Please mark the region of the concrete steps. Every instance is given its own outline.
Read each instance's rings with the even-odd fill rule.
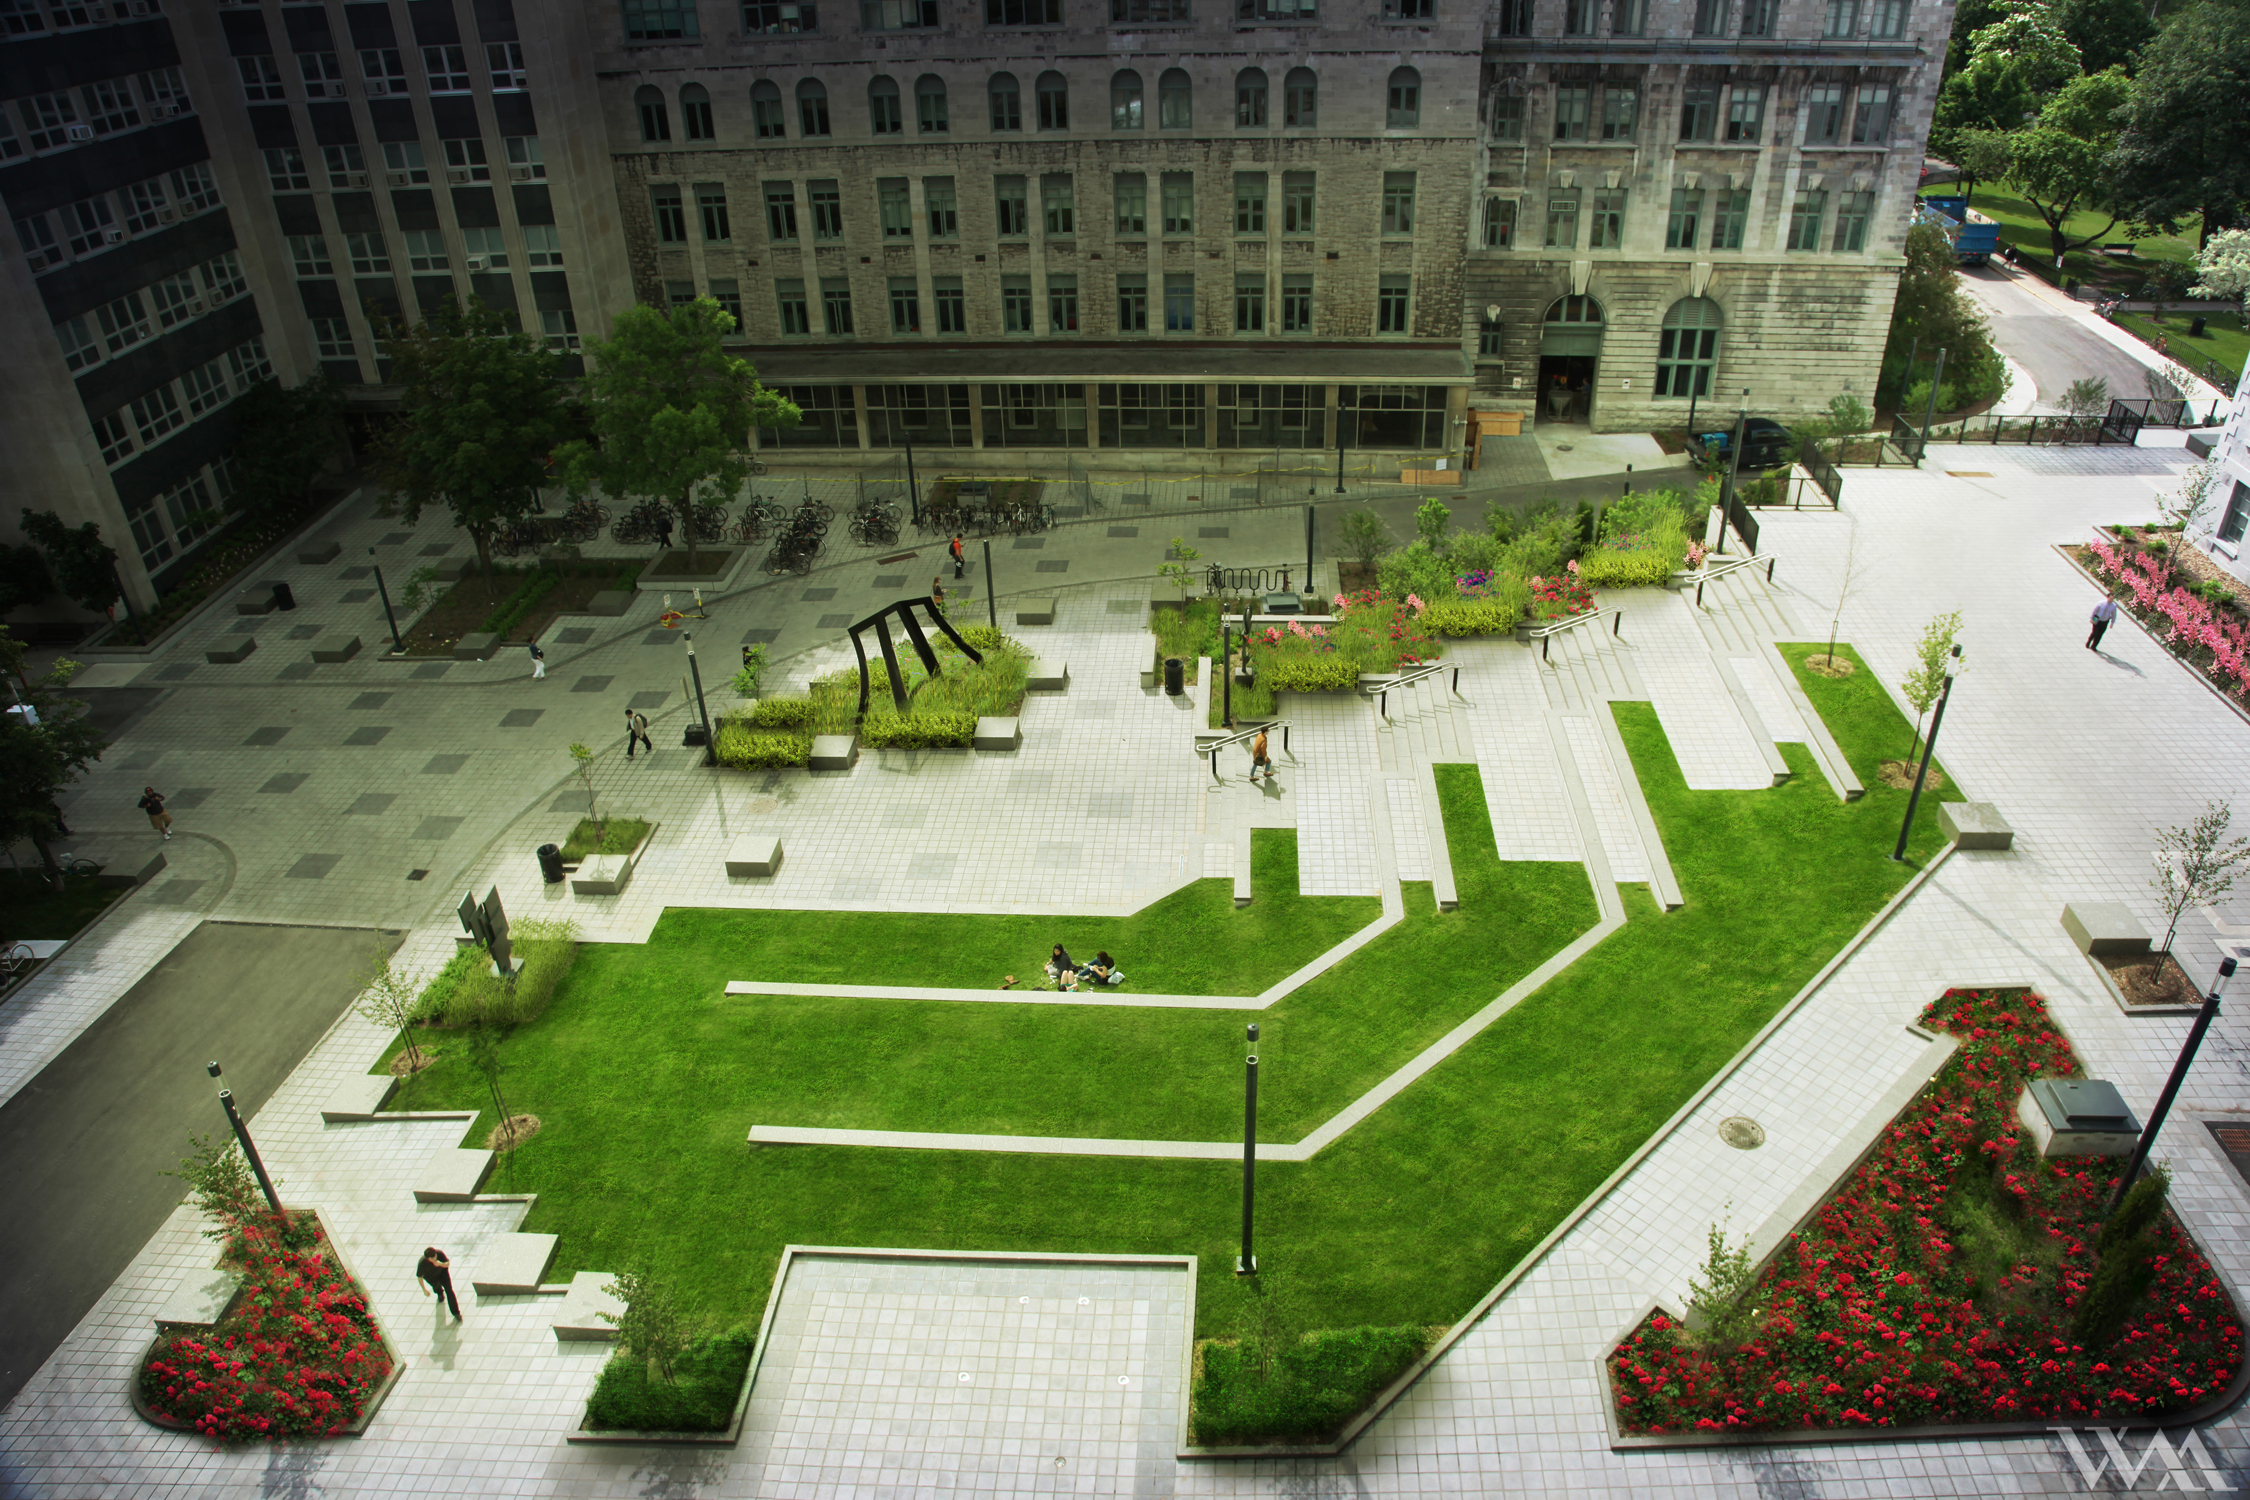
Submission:
[[[1543,659],[1539,643],[1531,645],[1550,708],[1584,713],[1611,700],[1647,700],[1650,695],[1632,664],[1629,649],[1615,631],[1617,622],[1606,616],[1583,626],[1547,639]]]

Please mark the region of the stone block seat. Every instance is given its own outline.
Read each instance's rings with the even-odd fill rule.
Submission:
[[[857,735],[814,736],[808,765],[812,771],[849,771],[856,763],[859,751]]]
[[[2012,850],[2013,831],[1990,802],[1940,803],[1939,818],[1941,832],[1963,850]]]
[[[585,858],[571,879],[573,894],[614,896],[622,893],[632,876],[633,860],[629,855],[596,855]]]
[[[728,876],[771,876],[777,873],[783,856],[782,841],[778,835],[770,832],[745,832],[733,840],[726,856],[725,867]]]
[[[637,597],[634,590],[608,590],[594,594],[581,611],[594,616],[615,617],[624,615]]]
[[[322,635],[315,640],[311,649],[312,660],[317,663],[340,663],[349,661],[358,654],[362,646],[361,638],[355,634],[331,633]]]
[[[973,743],[977,751],[1012,752],[1021,749],[1022,739],[1019,719],[1011,717],[987,717],[979,716]]]
[[[478,1296],[537,1294],[556,1249],[558,1235],[520,1232],[497,1235],[475,1253],[471,1284]]]
[[[624,1303],[602,1289],[614,1280],[615,1272],[583,1271],[573,1275],[569,1288],[551,1324],[557,1341],[614,1341],[617,1327],[598,1316],[605,1312],[614,1317],[624,1314]]]
[[[227,644],[212,647],[206,650],[206,661],[215,664],[238,664],[246,660],[256,649],[256,641],[254,637],[244,636],[231,639]]]
[[[386,1073],[359,1075],[349,1078],[330,1093],[319,1110],[324,1123],[360,1122],[374,1119],[395,1091],[399,1081],[397,1077]]]
[[[227,1269],[214,1267],[191,1271],[156,1312],[154,1320],[159,1335],[206,1332],[224,1318],[241,1292],[241,1279],[238,1273]]]
[[[270,588],[247,590],[236,598],[235,613],[244,616],[262,616],[272,612],[274,604]]]
[[[1035,659],[1030,667],[1027,679],[1027,692],[1063,692],[1068,690],[1070,678],[1067,663],[1057,660]]]
[[[1059,601],[1052,597],[1022,600],[1016,608],[1015,619],[1018,626],[1050,626],[1054,624]]]
[[[2149,933],[2123,904],[2110,902],[2080,902],[2066,905],[2060,920],[2082,952],[2093,958],[2128,957],[2148,954],[2151,945]]]
[[[167,867],[168,862],[161,851],[149,851],[146,855],[130,853],[115,859],[105,859],[96,880],[103,888],[134,889],[146,884]]]
[[[490,660],[500,647],[500,638],[497,634],[488,632],[475,632],[463,636],[452,648],[452,655],[455,660],[474,661]]]
[[[307,545],[296,553],[299,564],[317,566],[332,562],[341,555],[342,543],[332,540],[322,544]]]
[[[446,1148],[433,1155],[417,1175],[413,1191],[416,1202],[472,1202],[492,1167],[495,1153],[487,1149]]]
[[[457,583],[463,579],[473,564],[474,558],[465,558],[440,562],[434,565],[433,571],[436,581],[448,583]]]

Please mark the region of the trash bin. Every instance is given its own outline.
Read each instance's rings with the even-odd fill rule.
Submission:
[[[1183,658],[1176,657],[1166,657],[1163,670],[1164,690],[1167,695],[1176,696],[1183,694],[1185,671]]]
[[[699,723],[693,723],[686,726],[683,732],[682,745],[687,747],[704,746],[707,742],[705,727]]]
[[[2204,337],[2207,320],[2205,315],[2197,315],[2192,318],[2188,335],[2198,338]]]
[[[560,883],[566,878],[560,848],[552,842],[538,846],[536,853],[545,883]]]
[[[295,603],[292,590],[286,582],[275,582],[272,587],[272,600],[274,608],[281,611],[294,611]]]

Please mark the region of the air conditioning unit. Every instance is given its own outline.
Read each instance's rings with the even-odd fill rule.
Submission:
[[[357,188],[363,188],[369,185],[369,174],[365,172],[354,172],[347,174],[350,185]]]
[[[390,186],[405,186],[410,184],[412,173],[401,171],[387,173],[387,180]]]
[[[95,137],[95,132],[90,125],[82,124],[71,124],[66,127],[66,133],[69,140],[76,142],[92,141]]]
[[[177,218],[176,210],[169,208],[164,208],[157,211],[157,220],[162,223],[173,223]]]
[[[480,272],[485,270],[487,266],[487,257],[480,255],[471,255],[465,258],[467,269],[472,272]]]
[[[198,316],[202,314],[205,306],[202,300],[198,299],[189,301],[185,306],[185,313],[190,316]]]
[[[65,257],[59,249],[32,251],[28,256],[31,269],[36,273],[63,263]]]
[[[178,106],[166,103],[150,106],[149,113],[152,120],[161,120],[170,118],[179,112]]]
[[[104,231],[103,237],[105,244],[115,245],[123,242],[126,237],[125,232],[120,229],[113,228]]]
[[[367,92],[371,97],[387,95],[390,91],[389,85],[385,80],[371,79],[367,83]]]
[[[530,181],[535,180],[533,168],[529,166],[514,166],[509,169],[511,181]]]
[[[471,181],[471,174],[468,168],[449,168],[447,173],[448,181],[452,183],[466,183]]]

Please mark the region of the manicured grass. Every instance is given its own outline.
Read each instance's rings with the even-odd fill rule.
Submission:
[[[1826,653],[1826,642],[1809,643],[1779,643],[1778,647],[1871,796],[1877,790],[1890,792],[1877,782],[1880,761],[1919,759],[1925,742],[1897,711],[1882,682],[1850,646],[1838,644],[1836,654],[1858,667],[1848,678],[1832,679],[1813,673],[1803,665],[1808,657]],[[1966,799],[1946,772],[1946,786],[1936,800],[1957,801]],[[1945,772],[1943,758],[1932,757],[1932,770]],[[1929,811],[1930,795],[1926,792],[1918,816]],[[1925,717],[1920,728],[1926,732],[1929,720]]]
[[[495,1187],[541,1195],[526,1228],[561,1234],[556,1275],[652,1260],[692,1304],[731,1321],[756,1319],[783,1243],[1198,1254],[1200,1334],[1234,1335],[1250,1300],[1228,1266],[1239,1225],[1239,1169],[1233,1163],[746,1145],[751,1123],[1226,1139],[1239,1125],[1243,1014],[722,997],[727,978],[983,984],[1034,967],[1052,939],[1115,952],[1136,990],[1250,993],[1303,960],[1251,952],[1256,922],[1295,924],[1293,838],[1260,837],[1257,903],[1233,912],[1223,883],[1203,882],[1128,920],[670,911],[647,947],[592,945],[546,1014],[506,1042],[509,1102],[546,1122]],[[1887,859],[1905,796],[1873,783],[1861,802],[1840,804],[1799,747],[1784,747],[1795,777],[1770,791],[1690,792],[1647,704],[1614,710],[1688,902],[1660,916],[1639,886],[1625,888],[1629,923],[1307,1164],[1266,1163],[1258,1180],[1261,1283],[1286,1291],[1304,1328],[1423,1325],[1455,1320],[1694,1093],[1914,872]],[[1438,778],[1462,906],[1437,914],[1425,885],[1406,888],[1408,922],[1260,1019],[1261,1136],[1290,1141],[1472,1012],[1592,920],[1581,869],[1498,861],[1475,767],[1447,766]],[[1866,678],[1805,684],[1856,764],[1899,752],[1910,731]],[[398,1108],[482,1107],[482,1082],[449,1057],[409,1084]],[[1925,858],[1938,839],[1926,812],[1913,849]]]
[[[1409,1326],[1331,1330],[1274,1340],[1270,1348],[1251,1338],[1203,1346],[1193,1396],[1192,1439],[1201,1446],[1224,1446],[1288,1440],[1327,1441],[1371,1399],[1423,1354],[1442,1328]]]
[[[96,876],[64,876],[66,890],[58,894],[49,879],[29,871],[0,871],[0,937],[9,941],[69,939],[125,892],[100,885]]]
[[[2214,303],[2207,309],[2199,308],[2194,312],[2168,311],[2161,322],[2149,315],[2119,312],[2113,320],[2153,346],[2159,336],[2166,338],[2169,357],[2193,367],[2205,361],[2230,374],[2239,374],[2250,353],[2250,336],[2246,336],[2240,314],[2224,310],[2224,304]],[[2206,318],[2205,336],[2198,338],[2188,333],[2195,316]],[[2146,393],[2118,391],[2112,395],[2135,399]]]
[[[2108,215],[2083,208],[2066,219],[2065,230],[2073,240],[2097,234],[2101,237],[2087,248],[2068,252],[2063,273],[2084,280],[2139,281],[2158,260],[2169,260],[2191,265],[2195,257],[2194,238],[2175,235],[2134,240],[2126,224],[2118,222],[2105,231]],[[2012,243],[2051,280],[2053,258],[2051,232],[2033,208],[2005,184],[1979,185],[1970,207],[2000,223],[2002,243]],[[2101,244],[2129,242],[2136,243],[2134,259],[2100,254]]]
[[[647,836],[650,825],[645,819],[612,816],[599,826],[591,818],[581,818],[561,848],[561,857],[566,860],[581,860],[592,855],[628,854]]]

